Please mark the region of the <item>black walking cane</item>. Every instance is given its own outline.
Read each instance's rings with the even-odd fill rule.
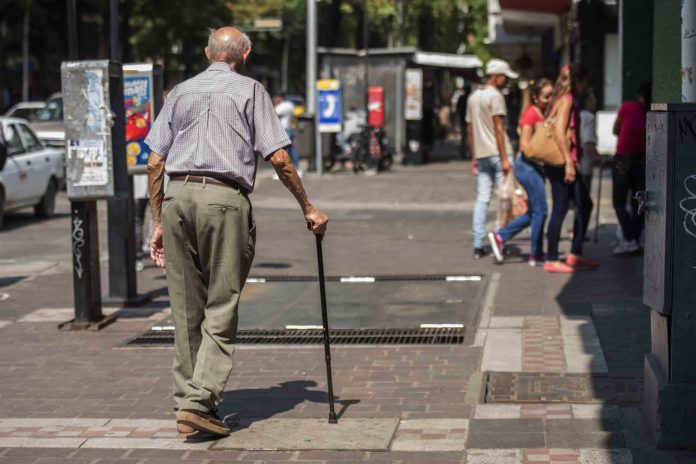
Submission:
[[[323,331],[323,340],[324,344],[328,386],[329,406],[330,410],[328,423],[332,424],[336,424],[338,420],[335,410],[332,377],[330,346],[328,318],[327,309],[325,283],[322,245],[323,235],[316,234],[316,243],[318,263],[319,281],[321,300],[321,304]],[[307,225],[311,230],[311,223]]]
[[[599,174],[597,194],[596,220],[596,225],[594,233],[594,244],[598,243],[599,226],[600,216],[601,195],[602,179],[602,175],[604,163],[600,157],[599,168]]]

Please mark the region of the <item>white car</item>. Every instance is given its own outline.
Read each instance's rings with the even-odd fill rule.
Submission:
[[[8,111],[6,111],[4,116],[9,117],[20,118],[25,119],[31,122],[37,118],[39,114],[46,106],[46,102],[19,102],[11,107]]]
[[[53,216],[55,209],[55,198],[58,188],[64,181],[64,155],[61,149],[46,147],[39,139],[25,120],[17,118],[0,117],[0,133],[2,137],[0,141],[6,148],[0,152],[0,229],[2,225],[4,213],[27,207],[33,207],[37,217],[46,218]],[[2,156],[2,152],[6,152],[6,156]]]

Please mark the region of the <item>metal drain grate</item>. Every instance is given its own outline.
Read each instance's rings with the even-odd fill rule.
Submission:
[[[479,282],[483,280],[483,275],[476,274],[470,275],[449,275],[441,274],[429,275],[392,274],[388,275],[360,276],[325,276],[326,282],[354,282],[358,281],[367,282],[395,282],[418,281],[435,281],[458,282],[464,282],[468,281],[475,282]],[[286,275],[279,275],[277,276],[250,276],[247,280],[248,283],[282,282],[311,282],[318,281],[318,276]]]
[[[331,343],[335,345],[444,345],[463,344],[465,337],[465,328],[460,327],[454,328],[446,328],[388,329],[330,329],[330,335]],[[323,331],[319,329],[295,330],[239,330],[236,343],[242,345],[319,345],[323,343]],[[127,342],[124,346],[135,347],[162,347],[174,345],[174,330],[149,330],[143,334]]]
[[[625,404],[640,403],[643,399],[642,390],[643,376],[628,376],[601,374],[537,373],[487,372],[485,403],[598,403]]]

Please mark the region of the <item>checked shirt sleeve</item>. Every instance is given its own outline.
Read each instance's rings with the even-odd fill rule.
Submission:
[[[170,95],[174,93],[173,90],[166,100],[161,112],[157,116],[145,140],[151,151],[156,153],[165,158],[166,158],[174,140],[174,131],[172,126],[173,104],[174,97]]]
[[[253,116],[254,132],[254,138],[253,143],[254,151],[260,155],[266,160],[279,149],[288,147],[291,143],[276,112],[268,93],[261,84],[256,83],[254,90],[254,112]]]

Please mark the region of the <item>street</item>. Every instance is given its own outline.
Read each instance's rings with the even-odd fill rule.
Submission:
[[[99,332],[58,332],[56,325],[72,317],[68,203],[62,193],[55,218],[39,222],[23,212],[8,215],[0,244],[0,293],[8,295],[0,303],[0,344],[4,355],[0,367],[0,463],[47,462],[107,463],[206,462],[220,459],[238,462],[296,461],[301,462],[546,462],[621,463],[686,462],[683,454],[658,452],[644,444],[640,416],[643,355],[649,350],[649,316],[641,302],[642,258],[611,256],[615,220],[604,197],[599,245],[588,244],[588,254],[603,261],[600,270],[567,276],[551,275],[526,265],[527,234],[511,242],[511,254],[502,266],[488,259],[473,260],[469,244],[474,182],[466,161],[443,161],[416,168],[402,168],[374,177],[341,174],[305,177],[307,191],[332,219],[324,244],[326,273],[334,278],[328,285],[329,320],[335,328],[418,328],[423,324],[456,324],[471,334],[458,344],[432,345],[401,343],[394,345],[333,345],[332,351],[339,426],[326,426],[327,403],[323,357],[320,345],[238,345],[234,368],[221,402],[221,414],[241,412],[244,426],[219,442],[177,439],[171,399],[171,348],[125,345],[152,326],[165,326],[169,319],[165,274],[150,264],[138,276],[138,290],[154,296],[146,307],[117,309],[118,321]],[[252,199],[258,228],[257,255],[241,304],[240,330],[321,325],[316,281],[314,238],[306,231],[302,217],[282,185],[263,171]],[[100,210],[103,291],[107,292],[105,211]],[[445,281],[446,276],[481,277],[467,281]],[[376,277],[375,282],[350,281],[350,277]],[[413,281],[398,280],[398,276],[412,276]]]

